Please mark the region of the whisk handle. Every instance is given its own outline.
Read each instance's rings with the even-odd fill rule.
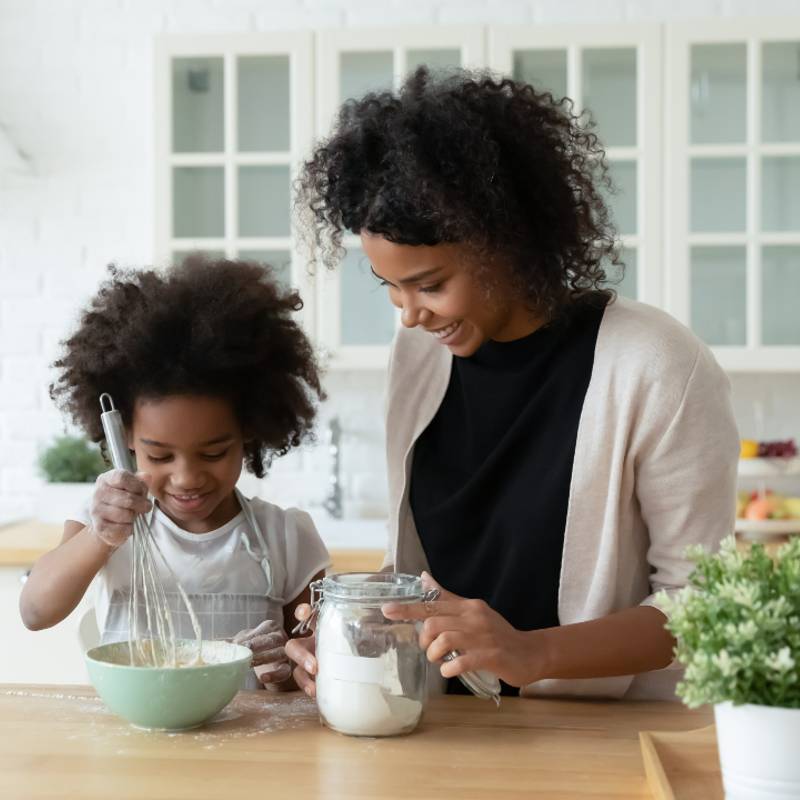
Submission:
[[[112,463],[115,468],[135,472],[135,465],[127,444],[127,440],[121,414],[114,406],[113,400],[110,395],[105,393],[100,396],[101,414],[101,421]]]

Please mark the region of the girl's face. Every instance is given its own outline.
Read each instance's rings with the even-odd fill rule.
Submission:
[[[468,248],[460,244],[441,244],[433,246],[414,246],[391,243],[382,236],[363,232],[361,236],[362,246],[376,276],[388,287],[390,300],[401,312],[402,323],[407,327],[421,326],[455,355],[465,357],[472,355],[486,340],[509,341],[528,335],[541,325],[507,281],[497,280],[489,289],[477,279]]]
[[[224,399],[208,396],[171,395],[162,398],[137,400],[134,407],[132,427],[129,438],[129,447],[135,451],[138,469],[151,474],[150,489],[163,512],[184,530],[196,533],[210,532],[230,521],[240,510],[233,491],[242,469],[244,450],[243,434],[231,405]]]

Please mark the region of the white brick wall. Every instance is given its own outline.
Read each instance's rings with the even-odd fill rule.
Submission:
[[[35,460],[39,447],[64,426],[45,393],[49,364],[78,309],[94,289],[107,261],[130,265],[148,264],[153,258],[152,41],[157,33],[207,33],[400,25],[586,22],[675,19],[695,16],[799,13],[796,0],[431,0],[45,0],[0,0],[0,121],[32,157],[36,174],[28,177],[0,176],[0,519],[33,513],[36,490]],[[381,376],[372,374],[330,375],[322,423],[336,412],[346,428],[343,451],[347,489],[361,491],[382,481]],[[768,436],[800,436],[800,375],[758,377],[734,376],[733,385],[743,432],[752,431],[752,401],[759,398],[772,413]],[[307,448],[276,465],[272,483],[277,487],[303,486],[302,497],[319,499],[326,493],[327,452],[320,446]]]

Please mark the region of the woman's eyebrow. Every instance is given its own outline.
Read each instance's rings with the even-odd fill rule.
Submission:
[[[440,271],[442,268],[437,266],[417,273],[409,277],[398,280],[402,285],[417,283],[431,277]],[[385,282],[388,284],[393,286],[394,284],[384,278],[377,273],[371,265],[371,268],[372,273],[377,279]]]

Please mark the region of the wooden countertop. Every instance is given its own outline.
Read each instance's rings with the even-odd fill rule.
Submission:
[[[0,567],[11,566],[30,568],[40,556],[56,547],[60,543],[64,526],[60,524],[45,523],[35,520],[23,520],[0,526]],[[376,549],[360,549],[340,548],[330,550],[333,563],[330,571],[335,572],[362,571],[375,571],[379,569],[383,559],[383,551]]]
[[[64,525],[59,524],[45,523],[30,519],[0,525],[0,566],[15,566],[30,567],[42,555],[55,547],[60,543]]]
[[[0,685],[0,798],[14,798],[183,799],[214,797],[303,800],[307,798],[473,800],[526,798],[572,800],[580,798],[650,798],[637,739],[639,730],[693,730],[712,722],[710,708],[691,711],[676,703],[503,699],[501,707],[467,696],[437,697],[431,701],[419,728],[406,738],[365,739],[342,736],[320,726],[314,702],[301,694],[273,695],[262,692],[241,692],[212,724],[196,730],[175,734],[137,730],[111,714],[89,687]]]

